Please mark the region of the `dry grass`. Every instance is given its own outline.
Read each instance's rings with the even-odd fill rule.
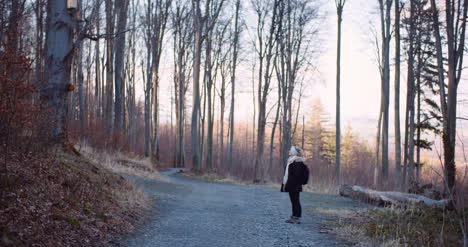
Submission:
[[[328,195],[338,195],[339,188],[336,185],[324,182],[314,183],[313,180],[303,188],[305,192]]]
[[[363,240],[372,244],[372,246],[379,246],[381,247],[394,246],[462,246],[462,235],[457,217],[454,212],[445,211],[430,209],[418,209],[408,210],[383,208],[365,211],[342,217],[337,228],[339,234],[354,241]]]
[[[280,188],[280,185],[275,183],[266,181],[262,183],[253,183],[252,181],[242,180],[234,176],[230,175],[225,175],[227,176],[222,175],[212,172],[206,172],[194,171],[191,170],[180,173],[184,176],[208,182],[215,183],[229,184],[246,186],[248,185],[253,186],[251,185],[258,186],[263,186],[275,188]]]
[[[245,185],[264,186],[274,188],[281,188],[281,184],[276,182],[265,180],[261,183],[254,183],[250,180],[243,180],[235,176],[229,175],[222,175],[212,172],[203,172],[198,171],[196,172],[191,170],[182,173],[182,175],[192,178],[202,180],[207,182],[229,184],[241,185]],[[334,184],[328,181],[322,181],[316,182],[316,180],[311,177],[311,179],[308,184],[303,187],[303,191],[306,192],[325,195],[338,195],[339,188]]]
[[[111,153],[103,151],[98,151],[87,144],[82,142],[77,146],[79,151],[84,154],[95,162],[108,169],[115,173],[125,175],[135,176],[143,178],[164,180],[164,179],[155,168],[150,159],[136,156],[135,157],[131,157],[127,155],[120,152],[115,152]]]
[[[135,185],[134,181],[124,180],[122,187],[125,188],[124,190],[116,188],[113,189],[112,192],[113,195],[122,207],[124,209],[130,211],[135,208],[143,208],[147,209],[151,205],[151,201],[145,193],[141,187]]]

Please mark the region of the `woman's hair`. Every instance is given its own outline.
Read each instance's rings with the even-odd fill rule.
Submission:
[[[292,147],[291,145],[290,154],[291,154],[295,156],[304,157],[304,151],[299,147],[293,145]]]

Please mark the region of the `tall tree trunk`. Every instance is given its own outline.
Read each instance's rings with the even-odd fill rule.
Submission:
[[[81,46],[78,51],[77,54],[76,61],[77,59],[78,72],[77,70],[78,88],[79,118],[80,126],[80,131],[84,131],[85,127],[85,118],[86,114],[85,103],[84,80],[83,63],[83,46]]]
[[[20,21],[23,16],[24,7],[25,3],[25,0],[11,0],[10,13],[8,20],[8,33],[6,46],[8,51],[14,53],[18,52],[19,50],[20,38],[21,36]]]
[[[388,145],[389,109],[389,104],[390,72],[390,48],[391,32],[390,28],[391,20],[391,12],[392,0],[379,0],[380,6],[381,17],[382,31],[382,61],[381,63],[383,67],[382,70],[382,91],[383,107],[382,132],[382,182],[386,183],[388,179],[388,165],[389,161],[388,156]]]
[[[212,51],[212,40],[211,38],[212,32],[209,32],[206,44],[206,68],[205,72],[206,84],[206,92],[207,108],[208,112],[206,117],[207,121],[207,146],[206,163],[206,167],[209,171],[213,169],[213,129],[214,125],[212,119],[213,112],[212,111],[213,104],[212,93],[212,87],[213,83],[212,78],[212,63],[211,59]]]
[[[225,114],[226,96],[226,92],[225,94],[226,88],[226,79],[224,75],[222,75],[220,102],[220,151],[220,158],[219,160],[220,164],[224,164],[225,159],[224,156],[225,151],[224,144],[224,122]]]
[[[120,0],[116,2],[116,11],[118,16],[117,27],[116,45],[115,60],[115,131],[118,132],[123,133],[124,129],[124,106],[125,70],[125,54],[126,34],[128,10],[129,0]]]
[[[200,120],[199,116],[200,112],[200,88],[199,90],[200,82],[201,50],[202,50],[202,22],[201,22],[199,1],[193,0],[193,4],[194,22],[195,26],[194,34],[195,40],[193,70],[193,102],[191,124],[191,130],[192,162],[193,168],[197,170],[201,169],[200,151],[199,124]]]
[[[114,101],[113,97],[114,75],[113,76],[114,68],[114,41],[113,37],[115,26],[115,22],[114,9],[113,4],[111,0],[105,0],[106,22],[106,92],[106,119],[108,127],[113,131],[113,115]]]
[[[232,169],[233,159],[234,133],[234,124],[235,102],[235,91],[236,85],[235,81],[236,77],[236,72],[239,43],[240,30],[239,28],[240,0],[236,0],[236,9],[234,29],[234,37],[232,53],[232,57],[231,84],[231,98],[229,118],[229,164],[228,169]]]
[[[98,40],[95,44],[95,90],[94,95],[95,111],[95,121],[97,121],[101,120],[101,106],[102,104],[100,95],[101,93],[101,71],[100,56],[101,58],[100,49],[100,41]],[[96,32],[100,34],[100,2],[96,0],[95,7],[95,12],[97,13],[96,24]]]
[[[421,79],[420,70],[421,68],[418,69],[417,84],[417,112],[416,114],[417,118],[417,122],[416,127],[417,125],[416,142],[416,175],[415,180],[418,184],[420,182],[421,168],[420,152],[421,146],[421,94]]]
[[[455,147],[456,141],[457,102],[458,86],[460,81],[463,68],[463,62],[464,52],[466,48],[465,43],[466,28],[468,4],[468,0],[459,0],[457,9],[455,9],[456,1],[454,0],[446,0],[446,21],[447,43],[448,65],[448,82],[446,108],[446,117],[443,118],[446,122],[443,131],[444,162],[447,185],[450,192],[454,191],[456,180]],[[452,8],[447,7],[452,5]]]
[[[47,102],[47,106],[51,111],[49,117],[52,123],[52,135],[57,142],[63,143],[67,137],[66,123],[67,117],[68,93],[71,88],[70,78],[73,43],[73,23],[72,16],[68,14],[66,2],[61,0],[49,0],[47,5],[46,44],[47,49],[46,54],[46,83],[41,91],[41,98]]]
[[[414,81],[415,76],[414,75],[414,47],[415,25],[414,21],[415,15],[415,6],[414,0],[409,1],[411,5],[410,16],[410,35],[409,39],[410,45],[408,53],[408,99],[407,103],[409,112],[408,117],[409,118],[407,122],[408,124],[408,145],[406,148],[408,149],[406,158],[408,159],[406,163],[408,167],[407,170],[407,180],[405,183],[407,186],[414,181],[414,136],[415,128],[414,123],[415,111],[414,102],[415,98]]]
[[[35,8],[36,18],[36,57],[35,69],[36,77],[36,83],[43,83],[44,61],[43,63],[44,55],[44,44],[43,46],[44,40],[44,3],[46,3],[41,0],[37,0]],[[0,40],[2,40],[1,36]],[[0,21],[2,21],[1,18]]]
[[[337,16],[338,18],[337,23],[338,27],[337,50],[337,58],[336,83],[336,138],[335,142],[336,150],[335,149],[336,155],[336,161],[335,178],[337,185],[341,185],[341,142],[341,126],[340,113],[341,115],[340,106],[340,98],[341,80],[340,82],[341,76],[341,64],[340,66],[341,60],[341,34],[342,18],[343,8],[346,0],[336,0]]]

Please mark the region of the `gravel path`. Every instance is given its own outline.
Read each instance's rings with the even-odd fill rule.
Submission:
[[[352,244],[337,239],[334,234],[321,234],[322,222],[325,218],[311,214],[310,208],[316,207],[331,208],[359,208],[363,206],[357,202],[341,197],[319,195],[308,193],[301,193],[303,212],[302,225],[292,225],[283,222],[291,213],[288,193],[280,193],[278,189],[259,186],[243,186],[223,184],[216,184],[190,179],[177,175],[175,169],[162,173],[171,182],[137,179],[137,182],[143,186],[150,196],[154,196],[157,201],[158,207],[148,221],[136,232],[122,242],[121,246],[202,247],[252,247],[256,246],[269,247],[281,247],[292,246],[296,247],[323,246],[348,246]]]

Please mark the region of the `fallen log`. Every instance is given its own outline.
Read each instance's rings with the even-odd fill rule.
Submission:
[[[406,193],[398,192],[389,192],[377,191],[367,188],[355,185],[345,184],[340,187],[339,192],[340,196],[348,197],[379,206],[413,207],[411,208],[422,207],[427,207],[445,209],[449,204],[449,200],[434,200],[427,197],[415,194]]]

